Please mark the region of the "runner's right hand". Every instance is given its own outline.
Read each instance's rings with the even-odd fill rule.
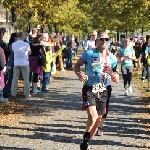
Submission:
[[[86,75],[84,75],[80,74],[79,79],[81,82],[86,82],[88,80],[88,76]]]

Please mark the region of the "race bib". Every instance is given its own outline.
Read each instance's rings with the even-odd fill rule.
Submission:
[[[100,83],[96,84],[93,84],[92,89],[92,91],[93,93],[102,92],[107,89],[106,88],[106,87],[104,83]]]

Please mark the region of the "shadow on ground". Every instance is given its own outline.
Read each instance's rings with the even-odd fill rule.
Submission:
[[[13,147],[9,147],[5,146],[4,148],[4,146],[0,146],[0,150],[32,150],[34,149],[26,148],[21,148]]]
[[[139,121],[136,116],[131,117],[127,117],[126,116],[129,112],[129,114],[143,113],[145,109],[146,108],[138,108],[134,106],[140,105],[140,101],[135,98],[131,100],[126,100],[125,102],[124,98],[120,98],[112,97],[111,100],[110,114],[117,114],[117,118],[115,115],[113,118],[108,118],[106,122],[105,129],[108,133],[107,135],[109,136],[126,137],[137,139],[147,139],[147,136],[144,137],[140,135],[148,135],[148,133],[144,130],[145,124],[145,123],[149,121],[146,119],[142,119],[142,125]],[[64,119],[54,120],[59,123],[57,124],[39,124],[31,122],[20,122],[23,126],[26,125],[30,125],[34,124],[34,128],[15,127],[5,126],[0,126],[0,128],[5,130],[10,129],[14,129],[12,130],[18,129],[23,131],[27,131],[33,133],[29,135],[23,134],[6,134],[7,136],[14,137],[34,139],[48,140],[56,142],[67,143],[74,143],[79,144],[81,141],[74,135],[79,135],[84,133],[85,125],[86,118],[79,118],[81,117],[74,118],[74,114],[71,120],[67,119],[67,117],[63,120]],[[41,100],[27,100],[23,102],[26,103],[30,103],[34,106],[45,108],[49,108],[55,111],[62,109],[69,110],[80,110],[81,103],[79,95],[78,97],[73,97],[77,94],[63,95],[61,95],[58,91],[57,95],[61,97],[61,99],[53,99],[56,97],[56,93],[51,93],[47,95],[49,99]],[[93,145],[100,145],[100,144],[121,146],[129,148],[135,147],[138,148],[143,148],[141,145],[141,147],[136,145],[128,144],[123,144],[120,142],[116,142],[112,140],[105,140],[101,139],[99,140],[95,140],[91,141],[92,146]],[[119,115],[125,116],[125,117],[119,117]],[[62,134],[67,134],[67,136],[63,136]],[[33,115],[32,113],[30,114],[25,114],[28,115]],[[47,116],[50,113],[48,112]],[[54,100],[49,100],[52,99]]]

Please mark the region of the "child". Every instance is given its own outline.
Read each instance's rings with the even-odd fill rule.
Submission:
[[[47,86],[49,83],[51,75],[51,64],[50,66],[52,59],[52,51],[50,47],[51,46],[47,46],[45,47],[46,55],[46,63],[44,67],[43,68],[43,73],[42,88],[43,93],[44,92],[48,92],[47,87]]]

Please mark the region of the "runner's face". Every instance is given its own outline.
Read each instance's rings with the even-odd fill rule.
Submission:
[[[107,49],[108,48],[108,44],[109,38],[107,33],[105,33],[101,34],[101,35],[97,37],[97,48],[100,49]]]

